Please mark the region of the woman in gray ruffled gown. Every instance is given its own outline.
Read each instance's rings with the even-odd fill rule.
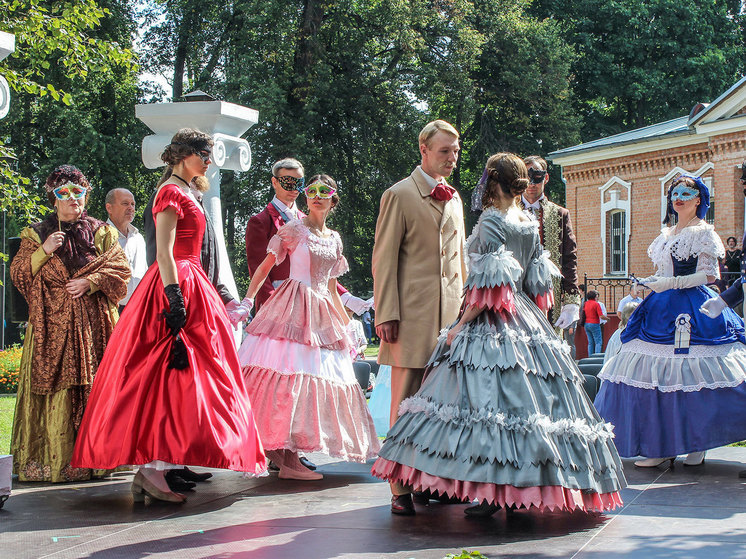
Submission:
[[[464,511],[471,516],[488,516],[500,508],[536,507],[540,510],[606,511],[622,505],[619,492],[625,485],[621,462],[613,441],[612,425],[603,422],[583,391],[583,378],[570,354],[569,346],[557,338],[543,312],[552,305],[552,277],[560,274],[540,245],[537,222],[527,217],[515,203],[528,184],[527,171],[520,157],[502,152],[489,158],[476,197],[484,211],[467,244],[469,272],[465,288],[465,300],[460,320],[441,336],[429,364],[429,371],[418,393],[404,401],[373,468],[373,475],[420,490],[481,503]]]

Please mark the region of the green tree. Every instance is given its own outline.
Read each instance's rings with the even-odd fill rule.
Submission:
[[[536,0],[531,10],[541,18],[552,18],[562,24],[567,42],[576,48],[578,56],[573,65],[575,100],[575,110],[584,120],[582,136],[585,141],[685,115],[695,103],[711,101],[735,82],[746,69],[746,50],[744,46],[744,16],[738,14],[741,8],[739,0]]]
[[[32,187],[32,180],[49,169],[50,153],[54,151],[56,134],[62,132],[59,127],[41,128],[40,122],[55,112],[62,121],[67,114],[64,108],[73,106],[92,79],[118,80],[123,74],[135,75],[134,57],[128,47],[129,36],[121,43],[95,35],[113,13],[93,0],[67,1],[3,0],[0,12],[0,27],[16,36],[16,52],[0,63],[0,72],[18,96],[12,100],[10,115],[0,123],[0,174],[4,183],[0,193],[0,210],[10,210],[24,223],[43,210],[39,187]],[[86,128],[69,123],[75,134],[84,135]],[[115,8],[122,7],[116,2],[110,2]],[[82,154],[87,147],[80,146]]]

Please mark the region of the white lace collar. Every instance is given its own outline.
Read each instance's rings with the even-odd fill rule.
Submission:
[[[659,270],[666,269],[672,256],[681,262],[704,253],[715,258],[721,258],[725,256],[725,250],[721,239],[715,232],[713,226],[703,221],[699,224],[687,227],[677,234],[674,227],[665,227],[661,230],[661,234],[655,239],[648,249],[648,255]]]

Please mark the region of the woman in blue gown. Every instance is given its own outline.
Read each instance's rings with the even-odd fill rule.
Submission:
[[[618,355],[608,361],[599,375],[603,382],[595,403],[600,415],[615,426],[615,442],[621,456],[643,456],[648,458],[634,463],[641,467],[654,467],[669,461],[672,465],[677,455],[688,454],[684,465],[699,465],[704,461],[705,450],[746,439],[746,343],[742,319],[729,309],[714,319],[699,312],[700,305],[717,294],[705,286],[719,277],[718,259],[725,255],[721,239],[703,219],[709,206],[709,190],[699,177],[681,175],[674,180],[669,191],[666,224],[674,213],[679,217],[676,225],[664,228],[648,249],[649,256],[657,268],[656,275],[637,281],[653,291],[636,309],[621,336],[622,347]]]

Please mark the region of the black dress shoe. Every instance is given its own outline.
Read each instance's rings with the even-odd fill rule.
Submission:
[[[491,516],[501,508],[500,506],[492,504],[487,503],[487,501],[483,501],[483,502],[479,504],[465,509],[464,512],[468,517],[483,518]]]
[[[429,506],[429,502],[431,498],[433,498],[429,490],[425,490],[423,491],[416,491],[412,493],[412,498],[414,503],[424,506]]]
[[[742,478],[746,478],[746,470],[742,470],[740,471],[739,472],[738,477],[744,479]]]
[[[280,467],[274,462],[270,460],[268,466],[268,470],[273,471],[279,471],[280,469]]]
[[[317,468],[317,466],[306,458],[306,457],[302,456],[298,458],[300,459],[299,460],[302,465],[310,470],[315,471]]]
[[[177,493],[192,490],[196,486],[195,482],[185,480],[180,475],[181,470],[175,470],[171,469],[165,474],[165,478],[170,490]]]
[[[397,496],[392,496],[391,503],[391,514],[404,515],[408,516],[415,515],[415,510],[411,494],[405,494]]]
[[[177,471],[178,475],[186,481],[193,482],[201,482],[205,481],[213,476],[213,474],[209,472],[198,473],[193,471],[186,467],[182,469]]]

